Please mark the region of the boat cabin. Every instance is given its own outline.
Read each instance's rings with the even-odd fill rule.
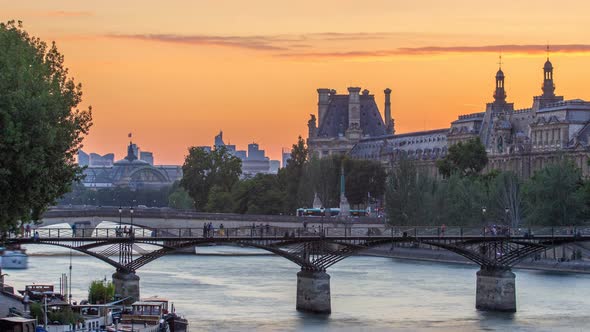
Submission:
[[[20,317],[7,317],[0,319],[0,331],[7,332],[35,332],[36,326],[36,319],[28,319]]]

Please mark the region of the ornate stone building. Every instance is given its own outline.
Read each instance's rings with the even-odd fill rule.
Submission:
[[[581,169],[585,176],[590,175],[587,163],[590,150],[590,103],[579,99],[567,100],[555,94],[552,63],[547,59],[543,67],[542,95],[533,97],[532,107],[523,109],[514,109],[514,104],[507,102],[507,96],[504,85],[505,75],[500,67],[495,77],[494,101],[486,104],[485,112],[462,115],[452,122],[449,128],[396,135],[391,132],[379,136],[361,137],[348,153],[354,158],[378,160],[391,166],[401,155],[416,160],[418,166],[436,177],[438,173],[435,164],[436,160],[445,156],[449,146],[458,142],[479,137],[486,148],[490,161],[487,169],[511,170],[524,177],[529,177],[536,171],[564,156],[572,159]],[[313,145],[314,151],[320,145]]]
[[[176,181],[182,179],[182,167],[173,165],[169,166],[165,165],[152,166],[149,162],[137,159],[134,149],[134,145],[130,142],[128,148],[128,153],[126,157],[116,162],[111,166],[91,166],[87,167],[83,170],[85,177],[82,182],[85,187],[92,188],[127,187],[134,189],[151,188],[158,188],[171,185]]]
[[[334,154],[346,154],[362,139],[373,137],[381,137],[385,135],[394,133],[394,124],[391,116],[390,95],[391,89],[385,89],[385,122],[383,119],[375,102],[375,98],[367,89],[360,94],[361,87],[348,87],[348,95],[338,95],[335,90],[325,89],[318,89],[318,121],[316,126],[316,118],[313,113],[308,123],[309,134],[307,143],[311,153],[319,157],[324,157]]]

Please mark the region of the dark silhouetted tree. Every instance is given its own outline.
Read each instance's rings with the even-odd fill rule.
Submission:
[[[479,138],[475,138],[465,142],[460,142],[449,147],[447,155],[442,159],[437,161],[437,166],[443,177],[447,178],[456,173],[462,176],[469,176],[478,174],[484,169],[488,162],[487,154],[484,147]]]
[[[16,228],[18,220],[25,222],[38,219],[47,206],[69,191],[73,181],[81,179],[82,173],[75,161],[76,154],[91,125],[91,109],[83,110],[76,109],[82,100],[81,85],[75,83],[73,78],[68,77],[68,70],[64,66],[64,58],[53,44],[49,46],[38,38],[32,37],[19,24],[12,21],[7,23],[0,23],[0,197],[0,230],[4,231]]]

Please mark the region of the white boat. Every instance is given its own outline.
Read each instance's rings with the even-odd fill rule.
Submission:
[[[7,249],[3,247],[0,247],[0,267],[3,269],[26,269],[28,261],[28,255],[26,254],[24,249]]]

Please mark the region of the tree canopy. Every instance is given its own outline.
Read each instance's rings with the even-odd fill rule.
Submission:
[[[557,163],[549,165],[536,173],[530,180],[524,184],[523,192],[524,198],[524,207],[527,215],[526,220],[528,224],[537,225],[547,225],[566,226],[579,223],[581,214],[584,210],[584,201],[585,187],[582,183],[580,170],[569,160],[565,159]]]
[[[38,219],[47,206],[70,190],[72,182],[81,178],[82,174],[81,169],[75,162],[75,156],[91,125],[91,108],[81,110],[77,108],[82,100],[82,89],[80,84],[76,84],[73,78],[68,77],[68,69],[64,67],[64,56],[60,54],[54,42],[49,46],[39,39],[31,36],[23,29],[21,24],[13,21],[6,23],[0,23],[0,197],[0,230],[15,229],[19,220],[25,222]]]
[[[115,292],[115,287],[113,283],[109,281],[97,280],[93,280],[90,285],[88,292],[88,299],[89,303],[93,304],[97,304],[99,303],[104,304],[110,302],[114,300]]]
[[[484,147],[479,138],[475,138],[465,142],[460,142],[449,147],[447,155],[436,163],[442,176],[446,178],[450,177],[452,174],[456,173],[462,176],[469,176],[479,174],[484,169],[488,162],[487,154]]]
[[[237,183],[241,174],[241,160],[228,152],[225,147],[221,147],[209,152],[200,147],[191,147],[183,165],[183,177],[181,181],[181,185],[189,194],[194,201],[195,208],[199,210],[204,210],[209,200],[209,193],[214,186],[217,186],[216,192],[230,192],[235,183]]]

